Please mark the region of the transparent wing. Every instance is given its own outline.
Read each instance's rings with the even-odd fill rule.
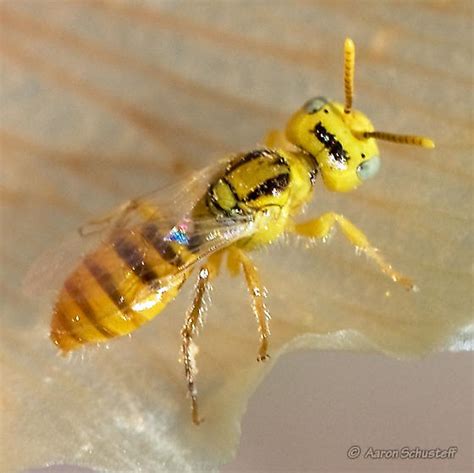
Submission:
[[[37,260],[28,273],[23,284],[24,292],[31,297],[50,300],[61,288],[68,276],[78,268],[85,259],[104,266],[111,265],[107,260],[119,256],[120,264],[113,264],[113,279],[129,297],[137,303],[159,287],[164,288],[181,281],[181,273],[212,253],[252,233],[254,220],[249,216],[216,219],[206,212],[196,211],[196,206],[204,197],[209,185],[222,169],[225,162],[220,162],[215,165],[205,169],[179,184],[158,190],[128,202],[101,218],[93,220],[82,226],[77,233],[65,240],[61,246],[50,250]],[[137,278],[146,282],[147,292],[137,291],[136,284]],[[86,288],[90,272],[82,276],[81,285]],[[159,261],[158,254],[166,263]]]
[[[173,219],[179,220],[193,204],[205,191],[211,179],[221,168],[223,164],[218,163],[188,177],[183,177],[182,181],[170,186],[149,193],[136,199],[124,203],[101,216],[92,218],[68,235],[58,244],[50,248],[38,257],[30,267],[22,283],[24,295],[35,300],[49,300],[61,286],[67,276],[80,262],[85,256],[105,242],[111,239],[118,229],[133,228],[133,223],[138,224],[145,219],[142,213],[138,212],[139,204],[145,200],[156,209],[156,215],[149,215],[149,219],[155,218],[162,228],[170,225],[174,226]],[[168,223],[164,220],[168,214]]]

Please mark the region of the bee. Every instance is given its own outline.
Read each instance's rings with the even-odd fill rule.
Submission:
[[[312,239],[325,239],[337,225],[349,242],[372,259],[387,276],[409,290],[415,288],[411,280],[394,269],[372,245],[362,231],[341,214],[329,212],[303,223],[294,220],[312,198],[318,175],[329,190],[339,192],[352,191],[377,173],[380,163],[377,139],[431,148],[435,145],[429,138],[376,131],[366,115],[352,108],[355,50],[352,40],[347,38],[344,47],[344,76],[345,104],[318,97],[310,99],[289,119],[285,132],[269,132],[265,147],[238,154],[200,173],[164,204],[161,192],[152,193],[130,201],[105,219],[90,224],[101,225],[107,229],[98,246],[87,254],[67,277],[56,299],[53,310],[50,335],[52,342],[64,353],[74,350],[85,344],[102,342],[131,333],[155,317],[176,297],[193,270],[197,269],[197,280],[192,301],[181,332],[181,350],[187,387],[191,401],[192,421],[197,425],[201,422],[195,378],[196,370],[192,349],[204,306],[203,301],[213,279],[217,277],[224,255],[232,274],[243,274],[252,302],[252,309],[258,322],[259,342],[257,360],[264,361],[268,358],[270,316],[265,303],[266,291],[249,253],[273,242],[289,232]]]

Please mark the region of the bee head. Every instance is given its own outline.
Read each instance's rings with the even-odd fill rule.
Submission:
[[[430,139],[411,135],[401,135],[375,131],[371,122],[365,114],[352,108],[354,67],[355,51],[353,41],[346,38],[345,47],[344,79],[345,87],[345,104],[331,101],[323,97],[316,97],[309,100],[291,117],[286,129],[286,134],[289,141],[314,157],[317,163],[325,185],[331,190],[343,192],[355,189],[364,181],[374,176],[380,167],[379,153],[376,138],[399,143],[414,144],[433,149],[434,144]]]

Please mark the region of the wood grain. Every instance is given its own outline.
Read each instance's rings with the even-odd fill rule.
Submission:
[[[47,338],[49,312],[37,301],[26,301],[21,284],[32,262],[89,218],[102,214],[129,198],[180,181],[192,172],[232,152],[255,148],[270,128],[283,128],[287,116],[311,96],[323,94],[342,100],[342,44],[347,35],[356,43],[355,107],[365,111],[381,130],[430,135],[438,145],[433,152],[382,143],[383,168],[378,177],[350,195],[331,195],[320,182],[309,216],[336,209],[360,226],[398,269],[414,278],[422,291],[411,295],[394,286],[336,235],[330,245],[281,245],[255,256],[270,294],[273,361],[284,351],[305,345],[323,349],[373,350],[401,358],[467,346],[466,328],[472,323],[472,106],[472,3],[468,1],[385,2],[365,1],[341,1],[218,2],[166,1],[135,2],[109,1],[42,2],[4,0],[0,6],[1,277],[2,311],[2,472],[59,461],[118,471],[141,464],[143,471],[155,471],[158,464],[190,472],[203,463],[211,468],[229,459],[239,435],[237,424],[249,395],[271,366],[254,366],[257,335],[243,286],[224,277],[217,285],[207,323],[199,339],[200,388],[208,420],[197,433],[189,424],[184,384],[178,362],[179,331],[190,297],[191,283],[165,314],[133,337],[110,345],[109,350],[93,350],[69,362],[57,358]],[[124,445],[118,452],[112,440]]]

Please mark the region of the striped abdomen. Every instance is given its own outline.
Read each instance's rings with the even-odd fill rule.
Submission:
[[[154,224],[148,223],[126,232],[120,232],[112,239],[84,258],[80,264],[66,280],[55,305],[51,327],[51,339],[62,351],[69,351],[87,342],[101,342],[114,337],[130,333],[155,316],[175,297],[190,271],[178,271],[178,268],[192,263],[196,257],[182,247],[165,240]]]

